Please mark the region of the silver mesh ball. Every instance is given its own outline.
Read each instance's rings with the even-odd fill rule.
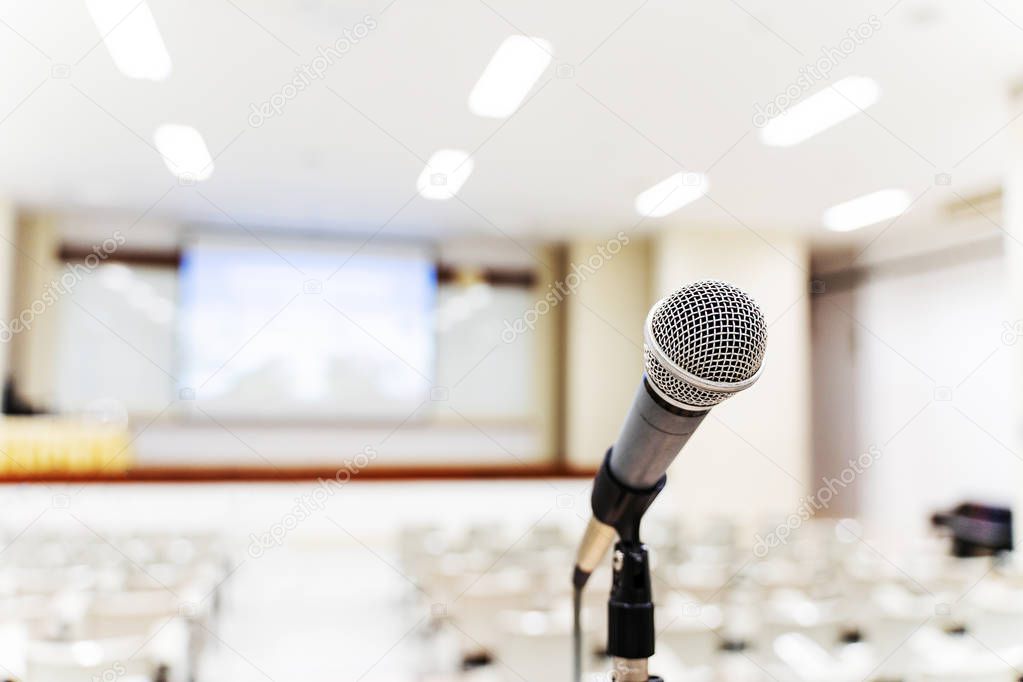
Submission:
[[[698,408],[709,408],[752,384],[759,376],[767,340],[767,326],[761,309],[750,296],[734,286],[719,281],[703,281],[682,288],[658,303],[650,313],[646,328],[645,363],[648,377],[662,395],[681,405]]]

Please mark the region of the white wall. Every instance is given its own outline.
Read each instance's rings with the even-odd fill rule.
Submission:
[[[810,456],[808,247],[804,239],[788,234],[726,230],[665,230],[654,243],[655,296],[660,297],[686,283],[702,279],[720,279],[734,284],[750,293],[762,307],[770,328],[763,375],[756,385],[714,408],[669,472],[669,485],[666,492],[676,500],[686,519],[697,523],[702,517],[729,516],[750,523],[792,513],[809,488]]]
[[[836,282],[832,280],[823,280],[823,290],[811,296],[812,396],[812,433],[813,480],[839,479],[850,458],[860,455],[857,391],[859,378],[853,361],[857,335],[856,321],[846,312],[854,310],[855,292],[852,282]],[[859,508],[859,489],[863,482],[853,479],[818,515],[838,518],[855,516]]]
[[[1008,270],[1006,277],[1008,321],[1014,324],[1018,320],[1023,320],[1023,124],[1019,115],[1023,110],[1023,97],[1017,89],[1012,100],[1013,123],[1007,132],[1009,164],[1004,180],[1004,198],[1002,224],[1006,261]],[[1016,415],[1011,440],[1007,442],[1015,451],[1023,453],[1023,436],[1019,416],[1023,411],[1023,360],[1017,352],[1011,361],[1009,369],[1013,389],[1008,399]],[[1023,546],[1023,466],[1015,474],[1014,516],[1015,546]]]
[[[880,536],[888,535],[893,545],[901,533],[923,531],[932,512],[968,499],[1010,505],[1019,487],[1021,461],[1013,445],[1016,424],[1011,367],[1019,346],[1002,338],[1008,316],[1007,267],[997,244],[972,249],[958,248],[953,260],[932,257],[928,268],[895,265],[868,271],[867,279],[856,290],[854,315],[857,321],[855,352],[859,417],[855,447],[862,450],[876,445],[883,456],[862,477],[860,508],[863,519]]]

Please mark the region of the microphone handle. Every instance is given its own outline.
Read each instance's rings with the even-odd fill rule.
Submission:
[[[577,552],[573,583],[578,589],[582,588],[614,542],[617,532],[611,519],[624,509],[615,505],[623,500],[652,500],[660,490],[666,470],[709,411],[689,411],[670,404],[655,392],[644,375],[621,431],[595,480],[594,496],[591,501],[593,512]],[[608,495],[599,494],[599,490],[612,493]]]
[[[612,450],[609,464],[611,471],[618,480],[634,489],[648,489],[655,485],[709,412],[709,408],[703,411],[695,411],[683,409],[669,403],[656,393],[645,374],[636,394],[631,408]]]

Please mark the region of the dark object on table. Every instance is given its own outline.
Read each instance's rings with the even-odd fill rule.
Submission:
[[[957,557],[990,556],[1013,550],[1012,511],[1007,508],[974,503],[964,503],[947,512],[940,512],[933,515],[931,519],[932,525],[949,529],[952,539],[952,554]]]

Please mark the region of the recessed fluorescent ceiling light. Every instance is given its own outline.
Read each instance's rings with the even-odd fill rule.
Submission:
[[[467,152],[460,150],[439,150],[432,155],[417,181],[418,192],[425,198],[433,200],[446,200],[452,198],[457,193],[473,171],[474,163]]]
[[[639,214],[646,217],[659,217],[667,215],[694,201],[708,192],[708,180],[706,176],[700,173],[690,172],[679,172],[660,182],[638,195],[635,202],[636,209]]]
[[[868,194],[834,206],[826,210],[823,215],[823,223],[829,230],[841,232],[849,231],[877,223],[886,219],[895,217],[905,212],[913,201],[907,192],[897,189],[887,189]]]
[[[207,147],[200,133],[190,126],[174,124],[165,124],[156,129],[154,136],[155,144],[170,172],[182,180],[201,181],[208,179],[212,174],[214,166]]]
[[[880,88],[874,80],[859,76],[851,76],[842,79],[771,119],[759,132],[763,143],[770,146],[789,146],[797,144],[859,113],[874,104],[880,96]]]
[[[170,75],[172,67],[171,61],[152,13],[145,0],[86,0],[87,7],[117,68],[126,76],[132,78],[157,81],[164,80]]]
[[[552,60],[552,45],[547,41],[539,38],[516,35],[508,38],[500,45],[470,94],[468,104],[471,111],[479,116],[495,118],[506,118],[516,111]]]

